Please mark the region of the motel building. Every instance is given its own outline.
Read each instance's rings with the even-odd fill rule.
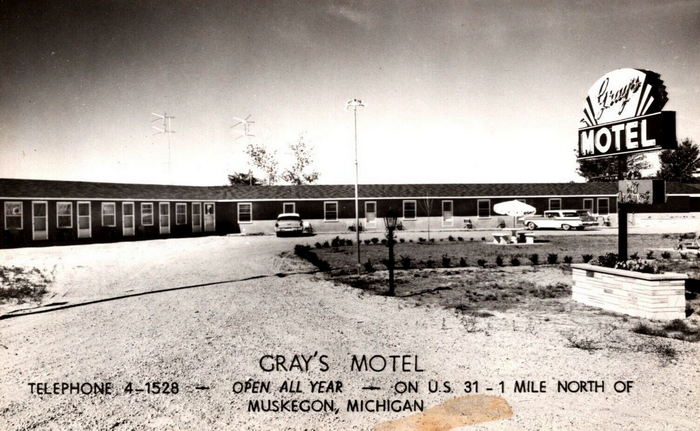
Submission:
[[[0,248],[122,241],[210,235],[274,233],[275,220],[280,213],[297,213],[311,224],[315,233],[348,233],[355,222],[354,185],[253,186],[180,186],[15,179],[0,179],[0,205],[3,209],[2,232],[0,236]],[[470,222],[474,229],[492,229],[504,222],[512,226],[513,218],[496,214],[492,208],[496,203],[516,199],[535,207],[539,215],[545,210],[568,209],[587,209],[601,221],[616,225],[617,182],[604,183],[436,184],[393,184],[359,185],[359,217],[363,230],[382,232],[384,227],[382,219],[390,210],[398,212],[403,229],[409,231],[460,231]],[[700,185],[667,183],[667,203],[650,206],[643,214],[634,214],[632,223],[654,218],[656,227],[662,219],[686,224],[689,218],[700,220]]]

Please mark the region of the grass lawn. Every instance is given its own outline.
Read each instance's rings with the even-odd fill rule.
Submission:
[[[447,240],[431,242],[405,242],[396,244],[396,295],[404,300],[407,306],[436,306],[456,310],[466,327],[475,324],[475,318],[491,317],[492,313],[513,309],[542,315],[549,319],[576,308],[587,314],[598,315],[615,314],[574,303],[571,299],[571,270],[564,257],[570,256],[573,263],[585,262],[584,255],[596,256],[617,252],[617,237],[613,235],[568,235],[564,236],[539,236],[541,242],[530,245],[500,245],[476,238],[472,241]],[[356,245],[333,246],[316,243],[311,250],[321,262],[328,263],[326,274],[333,280],[359,289],[364,293],[385,295],[388,290],[388,273],[385,262],[388,256],[387,247],[380,243],[362,246],[362,262],[372,262],[364,265],[361,276],[355,275]],[[647,235],[629,236],[629,252],[645,259],[653,259],[662,271],[687,273],[691,278],[686,296],[687,303],[686,314],[690,316],[700,311],[700,299],[697,294],[700,277],[700,260],[695,252],[681,252],[674,250],[678,240],[676,235]],[[681,333],[674,333],[672,329],[656,328],[643,322],[639,333],[695,341],[699,340],[697,324],[693,324]],[[539,264],[532,265],[532,254],[537,254]],[[405,258],[410,257],[410,266]]]
[[[398,268],[402,267],[401,257],[408,257],[411,261],[411,267],[423,268],[430,267],[444,267],[443,256],[449,260],[449,266],[478,266],[479,260],[483,260],[486,266],[495,266],[498,255],[502,258],[504,266],[531,264],[530,255],[538,254],[539,263],[547,263],[548,254],[556,254],[558,263],[564,262],[565,256],[570,256],[573,263],[582,263],[584,255],[596,256],[617,252],[617,237],[613,235],[608,236],[596,235],[546,236],[540,235],[537,244],[500,245],[491,243],[488,238],[460,241],[451,241],[445,240],[432,243],[404,242],[395,244],[395,254]],[[660,264],[671,263],[671,259],[661,259],[662,249],[673,249],[677,244],[677,236],[663,235],[630,235],[628,242],[630,256],[636,252],[639,257],[646,258],[649,252],[653,251],[653,258],[659,259]],[[356,246],[326,247],[319,248],[309,243],[320,258],[329,262],[331,268],[338,270],[345,269],[354,269],[356,264]],[[379,243],[375,245],[366,245],[362,243],[362,262],[370,261],[376,269],[385,269],[381,262],[387,258],[387,247]],[[695,253],[686,253],[689,265],[696,263]],[[671,258],[679,259],[681,255],[676,251],[671,251]]]

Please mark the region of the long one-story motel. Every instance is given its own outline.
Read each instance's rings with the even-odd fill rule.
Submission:
[[[0,204],[3,208],[2,233],[0,237],[0,247],[87,243],[207,235],[273,233],[276,217],[281,213],[299,213],[304,220],[310,222],[315,232],[348,232],[355,222],[354,185],[256,186],[179,186],[15,179],[0,179]],[[359,214],[361,227],[368,231],[383,231],[382,218],[391,210],[398,213],[404,229],[410,231],[431,230],[462,230],[468,223],[474,228],[493,228],[504,222],[512,224],[511,218],[494,213],[493,205],[515,198],[534,206],[539,214],[546,210],[563,209],[586,209],[598,217],[615,223],[617,183],[593,183],[446,184],[393,184],[359,185]],[[644,213],[700,213],[700,185],[667,183],[667,203],[645,209]]]

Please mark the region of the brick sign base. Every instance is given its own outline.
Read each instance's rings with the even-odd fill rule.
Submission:
[[[608,268],[586,264],[572,264],[573,285],[572,290],[572,299],[590,306],[598,307],[610,311],[651,319],[668,320],[685,318],[685,282],[688,275],[675,273],[649,274],[617,269]]]

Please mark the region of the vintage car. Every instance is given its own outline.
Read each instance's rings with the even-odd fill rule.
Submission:
[[[583,230],[587,226],[593,226],[598,225],[597,220],[586,210],[551,210],[544,211],[543,215],[532,215],[523,217],[523,224],[530,230],[547,228],[569,230],[573,228]]]
[[[279,214],[276,220],[275,227],[275,232],[277,236],[281,236],[285,234],[300,234],[311,233],[312,231],[311,225],[307,222],[303,221],[298,213],[285,213],[283,214]]]

